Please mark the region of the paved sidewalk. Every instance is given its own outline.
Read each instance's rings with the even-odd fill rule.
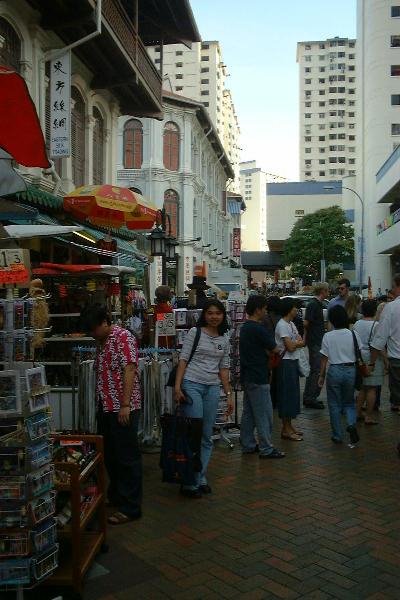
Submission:
[[[109,530],[110,553],[97,559],[106,570],[87,582],[84,600],[189,599],[239,598],[243,600],[304,598],[315,599],[336,598],[346,600],[400,598],[400,504],[400,462],[394,449],[400,438],[400,415],[389,412],[385,398],[385,410],[381,413],[379,426],[360,426],[361,441],[357,449],[331,444],[327,411],[305,411],[297,421],[305,436],[304,442],[280,442],[278,417],[275,421],[275,444],[287,452],[286,459],[275,461],[260,461],[257,455],[242,457],[237,443],[232,451],[218,443],[211,462],[210,479],[214,493],[200,500],[189,500],[179,497],[177,487],[161,483],[157,455],[145,455],[145,485],[144,518],[139,522]]]

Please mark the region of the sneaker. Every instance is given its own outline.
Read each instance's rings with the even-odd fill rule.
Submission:
[[[268,454],[260,454],[259,457],[261,459],[279,459],[285,457],[285,452],[283,452],[279,450],[276,448],[274,448],[272,452]]]
[[[360,439],[359,436],[357,429],[355,425],[351,425],[353,426],[348,426],[346,430],[349,434],[351,443],[352,444],[354,445],[358,443]]]
[[[185,497],[193,499],[197,499],[202,498],[202,494],[200,490],[197,488],[194,489],[181,487],[180,490],[180,494]]]
[[[246,450],[242,450],[242,454],[254,454],[259,452],[259,448],[258,444],[252,449]]]

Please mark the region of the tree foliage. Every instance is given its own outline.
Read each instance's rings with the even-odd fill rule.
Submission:
[[[353,226],[346,221],[345,212],[338,206],[321,209],[311,214],[306,215],[297,221],[293,228],[284,248],[284,263],[291,266],[293,276],[303,277],[310,276],[314,279],[318,279],[320,275],[320,262],[324,254],[327,267],[351,261],[354,255],[354,235]]]

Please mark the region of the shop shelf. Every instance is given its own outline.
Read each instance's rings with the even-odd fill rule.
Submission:
[[[79,548],[80,555],[79,568],[80,579],[82,579],[92,563],[95,557],[99,552],[105,540],[105,536],[103,532],[85,532],[81,537],[81,542]],[[60,563],[58,568],[52,576],[44,583],[54,586],[70,586],[74,579],[73,575],[74,559],[73,553],[64,553],[60,558]]]
[[[58,555],[59,547],[57,543],[52,549],[48,551],[44,554],[39,557],[32,559],[32,569],[35,580],[39,582],[43,579],[48,576],[57,568],[58,564]]]
[[[0,477],[0,500],[24,500],[26,496],[26,486],[25,479],[22,475],[18,477]]]
[[[29,584],[30,582],[31,568],[30,570],[31,562],[28,557],[27,559],[13,559],[2,561],[0,563],[0,587],[4,586],[23,585]]]
[[[0,558],[7,558],[11,557],[24,556],[29,553],[29,530],[15,530],[17,531],[0,532]]]
[[[92,501],[88,506],[83,515],[80,521],[80,528],[83,532],[87,526],[98,509],[104,500],[103,494],[98,494]],[[58,531],[59,536],[65,538],[71,536],[72,532],[72,525],[68,524]]]
[[[51,519],[46,521],[36,528],[31,532],[32,539],[32,543],[33,547],[36,552],[40,553],[46,550],[50,547],[54,545],[57,539],[57,525],[55,519]]]
[[[50,464],[43,467],[39,470],[35,472],[30,473],[27,478],[29,489],[30,494],[34,497],[40,496],[42,494],[51,490],[54,486],[54,464]]]
[[[79,484],[84,483],[87,479],[102,461],[102,454],[97,454],[93,460],[80,472],[78,479]],[[70,463],[56,462],[55,465],[56,470],[64,471],[71,474],[77,469],[77,465]],[[71,488],[71,482],[67,483],[56,483],[56,489],[59,491],[69,491]]]

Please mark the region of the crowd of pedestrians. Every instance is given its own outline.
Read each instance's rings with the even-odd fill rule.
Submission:
[[[303,405],[306,410],[326,408],[320,398],[321,390],[325,384],[333,444],[341,444],[347,439],[351,448],[360,441],[356,422],[362,420],[367,426],[378,425],[377,414],[385,372],[389,374],[390,405],[393,411],[400,411],[400,274],[394,277],[392,290],[380,305],[374,299],[363,300],[350,294],[350,283],[344,279],[339,282],[338,295],[330,301],[326,317],[323,305],[330,293],[326,283],[315,285],[314,298],[308,303],[304,317],[304,334],[298,327],[298,306],[296,298],[259,295],[250,296],[246,304],[247,319],[240,329],[240,370],[243,393],[243,407],[241,423],[241,446],[244,455],[258,453],[260,459],[282,459],[286,453],[273,445],[272,436],[275,406],[281,423],[281,439],[299,443],[305,437],[296,424],[296,418],[301,411],[300,378],[304,373],[303,348],[307,347],[310,366],[303,393]],[[96,361],[96,390],[99,430],[104,437],[105,461],[109,477],[108,502],[116,509],[109,519],[110,524],[118,525],[141,517],[142,485],[142,467],[138,438],[138,427],[141,402],[138,374],[138,348],[136,340],[130,332],[112,324],[107,311],[100,307],[92,307],[82,317],[85,328],[98,342]],[[183,346],[175,379],[175,399],[184,417],[202,418],[201,470],[182,483],[181,494],[189,498],[199,498],[212,492],[206,475],[213,448],[212,436],[220,397],[221,384],[227,399],[227,415],[233,412],[232,391],[229,376],[229,359],[230,349],[226,308],[218,299],[205,300],[197,327],[190,330]]]

